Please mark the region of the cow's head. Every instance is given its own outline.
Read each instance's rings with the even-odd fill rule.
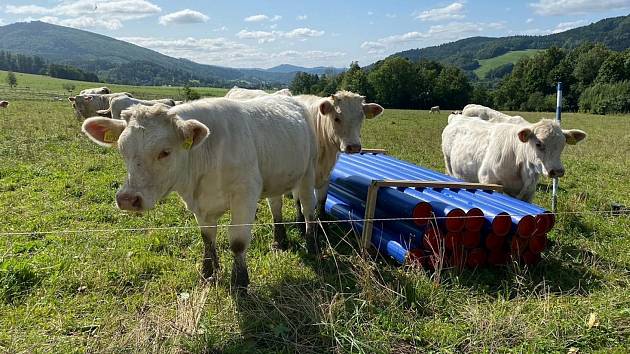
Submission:
[[[85,120],[82,127],[83,132],[96,143],[103,146],[118,146],[127,168],[127,178],[125,184],[117,193],[116,198],[117,204],[120,209],[132,211],[143,211],[151,208],[160,200],[170,193],[188,168],[187,164],[190,152],[201,144],[209,134],[208,128],[203,124],[195,120],[183,120],[170,113],[165,105],[145,106],[137,105],[128,110],[123,111],[121,115],[124,120],[116,120],[108,118],[94,117]]]
[[[365,98],[357,94],[346,91],[340,91],[335,94],[320,101],[319,108],[319,112],[328,120],[327,124],[331,131],[328,134],[335,144],[338,144],[340,151],[350,153],[357,153],[361,151],[361,128],[365,118],[369,119],[377,117],[382,114],[383,108],[379,105],[375,103],[365,103]]]
[[[93,95],[80,95],[76,96],[72,96],[67,99],[71,102],[75,112],[77,118],[81,119],[95,115],[96,111],[91,104],[94,97]]]
[[[563,130],[557,122],[549,119],[544,119],[536,123],[523,126],[518,132],[518,138],[521,142],[529,145],[528,148],[530,152],[535,158],[536,165],[545,176],[553,178],[563,176],[565,172],[561,159],[561,154],[566,144],[574,145],[586,138],[587,134],[580,130],[575,129],[569,130]]]

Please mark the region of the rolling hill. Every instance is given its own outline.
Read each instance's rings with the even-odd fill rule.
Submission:
[[[202,84],[217,86],[230,86],[235,84],[246,86],[287,85],[298,71],[313,70],[323,71],[321,67],[313,69],[297,67],[293,70],[284,70],[240,69],[195,63],[189,60],[167,56],[146,48],[94,33],[37,21],[16,23],[0,27],[0,50],[41,57],[48,61],[75,66],[83,70],[96,73],[103,80],[114,83],[149,85],[180,84],[195,80]]]
[[[473,37],[422,49],[412,49],[396,53],[391,55],[407,58],[413,61],[418,61],[423,59],[436,61],[457,66],[471,73],[480,67],[480,61],[501,56],[509,52],[522,51],[532,49],[546,49],[553,46],[557,46],[565,48],[573,48],[584,42],[601,42],[611,49],[620,51],[630,48],[630,15],[604,19],[586,26],[575,28],[564,32],[540,36],[515,36],[495,38],[485,37]]]
[[[474,71],[478,78],[482,79],[485,78],[488,73],[501,67],[508,64],[513,64],[524,57],[532,56],[541,50],[537,49],[525,49],[527,50],[511,51],[496,57],[487,59],[482,59],[478,60],[480,66],[476,69]]]

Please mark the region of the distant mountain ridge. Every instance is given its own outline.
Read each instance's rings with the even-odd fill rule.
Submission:
[[[511,51],[534,49],[546,49],[552,46],[557,46],[567,48],[573,48],[585,42],[601,42],[611,49],[619,51],[630,48],[630,15],[604,19],[586,26],[576,28],[558,33],[540,36],[525,36],[527,35],[494,38],[488,37],[473,37],[422,49],[411,49],[392,54],[391,56],[405,57],[415,62],[424,59],[453,65],[470,72],[480,66],[478,60],[493,58]]]
[[[290,65],[275,67],[279,70],[251,69],[242,69],[202,64],[185,59],[170,57],[149,49],[102,35],[67,27],[60,26],[38,21],[9,24],[0,28],[0,50],[40,57],[55,63],[72,65],[86,71],[95,73],[107,82],[126,84],[151,84],[155,85],[182,84],[194,79],[204,84],[219,86],[278,86],[287,85],[298,71],[305,71],[323,73],[325,68],[304,68],[296,66],[294,71],[289,70]]]

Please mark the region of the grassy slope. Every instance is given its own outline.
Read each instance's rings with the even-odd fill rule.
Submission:
[[[526,49],[528,50],[512,51],[507,53],[493,58],[487,59],[479,60],[480,67],[474,70],[474,72],[477,76],[479,78],[483,79],[488,72],[493,69],[509,63],[515,63],[523,57],[531,56],[541,50],[538,49]]]
[[[98,147],[83,136],[67,102],[13,100],[10,108],[0,113],[0,231],[29,231],[29,236],[0,236],[0,352],[104,352],[137,351],[246,352],[412,352],[415,347],[424,352],[437,348],[449,352],[566,352],[572,346],[584,352],[627,352],[630,348],[630,218],[591,214],[562,216],[551,235],[553,242],[541,265],[529,270],[515,267],[435,274],[399,268],[381,260],[364,262],[354,251],[354,234],[341,238],[345,230],[329,226],[330,243],[335,246],[320,263],[305,255],[295,229],[288,229],[294,249],[279,253],[270,252],[271,227],[255,226],[252,246],[248,254],[253,285],[250,298],[232,297],[228,289],[231,260],[225,228],[219,231],[219,251],[224,271],[217,284],[205,286],[198,281],[202,242],[193,217],[174,194],[143,217],[128,215],[114,208],[114,193],[124,180],[125,170],[117,151]],[[630,153],[629,116],[607,117],[566,113],[562,124],[590,132],[587,142],[567,149],[564,158],[569,173],[561,182],[560,211],[590,211],[606,209],[615,201],[630,206]],[[439,170],[444,169],[438,142],[447,116],[415,111],[388,110],[383,117],[366,122],[364,136],[365,146],[387,148],[393,155]],[[77,234],[40,233],[46,230],[135,228],[150,226],[190,226],[194,228],[175,230],[86,232]],[[535,202],[549,207],[549,181],[544,178]],[[260,223],[272,221],[265,203],[261,202],[257,219]],[[154,94],[159,89],[128,88],[139,94]],[[598,324],[590,328],[586,320],[595,312]],[[286,215],[292,218],[292,208],[287,204]]]
[[[138,97],[150,99],[169,97],[177,100],[183,98],[181,87],[149,87],[145,86],[141,87],[136,86],[94,83],[61,79],[38,75],[16,73],[18,84],[17,88],[11,89],[6,85],[6,71],[0,71],[0,99],[43,100],[54,100],[67,97],[70,93],[64,89],[62,85],[67,83],[72,84],[76,87],[70,95],[76,95],[83,89],[96,87],[107,86],[115,92],[129,92]],[[223,96],[227,90],[220,88],[198,87],[195,90],[199,92],[202,96]]]

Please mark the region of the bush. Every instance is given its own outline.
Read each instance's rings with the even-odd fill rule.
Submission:
[[[579,99],[579,109],[583,112],[599,114],[620,113],[630,113],[630,80],[613,84],[596,84],[584,90]]]
[[[183,93],[185,102],[186,101],[196,100],[202,97],[201,96],[197,91],[196,91],[192,89],[187,85],[183,87]]]

